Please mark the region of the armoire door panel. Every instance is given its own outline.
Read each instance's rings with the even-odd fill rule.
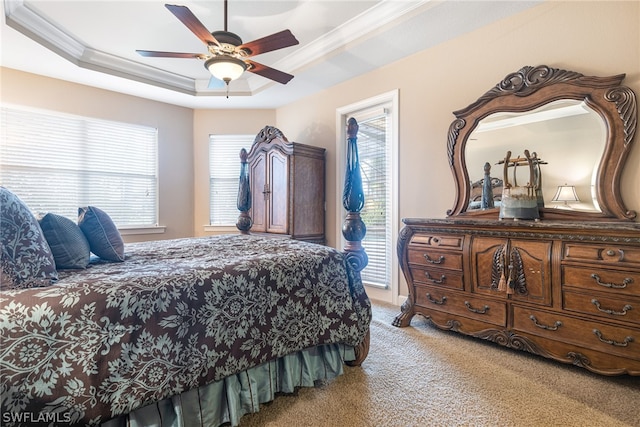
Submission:
[[[289,181],[288,166],[288,158],[278,152],[270,152],[268,157],[269,171],[268,175],[271,193],[268,207],[269,211],[267,226],[267,231],[271,233],[278,233],[287,234],[287,230],[288,220],[287,216],[288,210]]]
[[[250,215],[253,221],[253,224],[251,230],[255,232],[265,232],[267,229],[266,223],[267,203],[266,194],[264,191],[267,183],[266,176],[267,171],[266,166],[266,155],[261,155],[251,164],[249,173],[250,179],[250,187],[252,191],[252,206]]]

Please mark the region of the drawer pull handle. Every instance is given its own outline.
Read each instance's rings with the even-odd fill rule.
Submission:
[[[623,347],[627,347],[629,343],[634,341],[634,338],[631,336],[626,336],[623,342],[617,342],[613,340],[610,340],[603,338],[602,333],[598,329],[594,329],[593,332],[598,338],[601,342],[611,345],[616,346]]]
[[[425,275],[427,279],[432,281],[433,283],[438,284],[442,284],[446,282],[446,276],[443,274],[440,279],[436,279],[432,277],[428,271],[425,271]]]
[[[544,325],[539,323],[534,315],[530,315],[529,318],[533,321],[534,325],[542,329],[553,331],[557,331],[559,327],[563,325],[561,321],[556,321],[553,326]]]
[[[424,257],[426,261],[432,264],[441,264],[444,262],[445,258],[445,256],[440,256],[439,259],[435,260],[430,258],[429,254],[423,254]]]
[[[595,280],[597,284],[604,287],[618,289],[622,289],[626,288],[629,284],[633,283],[633,279],[628,277],[623,280],[622,283],[623,284],[605,283],[601,282],[601,280],[600,276],[594,273],[595,274],[591,274],[591,278]]]
[[[464,303],[468,310],[474,313],[481,314],[486,314],[487,312],[490,308],[488,305],[485,305],[482,309],[478,309],[472,308],[470,303],[467,301],[464,302]]]
[[[427,300],[434,304],[441,305],[443,305],[446,301],[447,300],[446,296],[443,296],[440,301],[436,300],[432,298],[430,293],[427,293],[426,296]]]
[[[627,304],[622,309],[622,311],[618,312],[615,311],[610,309],[605,309],[601,308],[601,305],[599,301],[595,299],[592,299],[591,302],[600,311],[607,314],[614,315],[626,315],[628,311],[632,309],[632,306]]]

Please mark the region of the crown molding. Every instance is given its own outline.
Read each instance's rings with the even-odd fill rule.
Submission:
[[[208,80],[194,79],[110,54],[85,45],[52,22],[40,15],[23,0],[3,0],[7,25],[79,67],[112,75],[195,96],[227,96],[226,87],[219,89],[208,89]],[[381,0],[378,4],[294,52],[276,63],[274,67],[290,70],[295,72],[334,52],[339,52],[344,45],[355,42],[359,39],[404,16],[410,16],[420,10],[426,5],[430,7],[440,2],[429,0],[404,1],[390,0]],[[238,84],[229,94],[235,96],[248,96],[262,91],[274,83],[265,79],[249,74],[242,84]]]
[[[93,49],[83,44],[51,22],[41,16],[22,0],[4,0],[6,24],[62,57],[80,67],[157,86],[187,94],[196,95],[196,88],[194,79],[189,78]]]
[[[289,70],[297,70],[319,59],[342,46],[351,43],[364,36],[373,33],[385,25],[413,12],[419,10],[426,4],[433,6],[436,2],[429,0],[410,1],[382,0],[379,3],[317,39],[303,47],[275,64]]]

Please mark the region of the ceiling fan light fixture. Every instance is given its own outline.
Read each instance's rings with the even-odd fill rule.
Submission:
[[[240,77],[247,68],[247,64],[243,61],[234,57],[226,55],[219,56],[215,56],[205,61],[204,65],[214,77],[227,83]]]

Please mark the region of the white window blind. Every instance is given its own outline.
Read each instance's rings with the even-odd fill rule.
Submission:
[[[44,111],[38,111],[3,105],[1,109],[0,162],[0,184],[14,192],[36,213],[53,212],[77,220],[78,207],[90,205],[97,207],[108,213],[117,226],[157,226],[157,129],[148,127]]]
[[[236,224],[238,218],[237,199],[240,170],[240,159],[239,154],[242,148],[249,150],[256,135],[210,135],[209,152],[210,192],[210,225],[217,226],[232,226]]]
[[[367,231],[362,243],[367,253],[369,260],[367,267],[361,273],[362,279],[367,284],[387,288],[391,282],[392,242],[391,187],[391,145],[390,118],[389,109],[378,107],[354,114],[359,125],[358,137],[357,141],[365,201],[361,216],[366,225]]]

